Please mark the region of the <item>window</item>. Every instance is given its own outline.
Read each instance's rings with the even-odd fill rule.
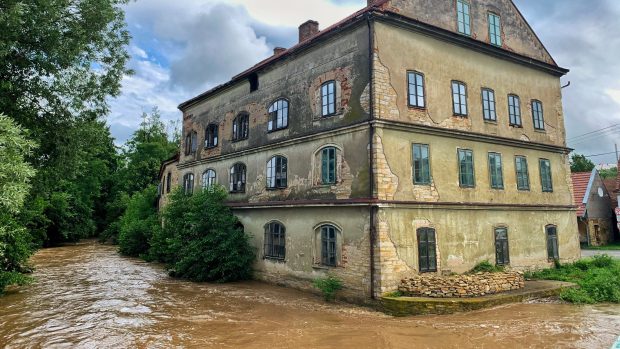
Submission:
[[[213,169],[208,169],[203,173],[202,178],[202,183],[203,189],[209,188],[216,184],[216,173]]]
[[[267,188],[273,189],[280,188],[287,188],[287,158],[280,156],[274,156],[268,161],[267,166]]]
[[[408,90],[409,100],[408,104],[413,107],[424,108],[425,106],[424,76],[422,73],[417,72],[408,72]]]
[[[521,127],[522,123],[521,124],[521,119],[520,98],[515,95],[509,95],[508,98],[509,121],[511,126]]]
[[[197,152],[198,145],[197,138],[197,132],[192,132],[191,137],[191,153],[194,154]]]
[[[336,167],[337,163],[336,154],[336,147],[327,147],[321,150],[321,180],[322,184],[335,184],[337,180],[336,173]]]
[[[230,189],[230,192],[235,193],[241,193],[245,192],[246,180],[246,166],[241,163],[237,163],[231,167],[230,172],[230,181],[229,185]]]
[[[289,104],[287,100],[283,99],[279,99],[270,106],[269,110],[268,131],[272,131],[286,128],[288,125],[288,118]]]
[[[515,165],[517,181],[517,190],[529,190],[529,175],[527,161],[526,157],[520,156],[515,157]]]
[[[334,226],[330,225],[323,225],[321,228],[321,264],[328,266],[337,266],[337,230]]]
[[[457,22],[458,32],[465,35],[469,36],[471,35],[470,14],[470,6],[468,2],[463,0],[457,0]]]
[[[453,105],[453,109],[454,115],[461,116],[467,116],[467,90],[465,84],[457,81],[453,81],[452,83]]]
[[[336,84],[334,80],[324,83],[321,87],[321,104],[322,108],[321,115],[325,117],[335,114],[336,110],[336,105],[335,101],[336,93]]]
[[[489,27],[489,35],[491,44],[497,46],[502,46],[501,35],[501,20],[499,16],[493,13],[489,13],[488,17]]]
[[[171,173],[168,173],[166,181],[166,193],[170,193],[171,189]]]
[[[496,107],[494,91],[490,89],[482,88],[482,98],[483,112],[484,120],[491,121],[496,121],[497,117],[496,116]]]
[[[414,184],[428,185],[431,183],[430,170],[430,161],[429,146],[426,144],[413,144],[413,180]]]
[[[497,153],[490,152],[488,155],[489,166],[490,178],[490,184],[492,189],[504,189],[503,179],[503,175],[502,162],[501,154]]]
[[[218,143],[218,125],[216,124],[209,124],[206,129],[205,132],[205,146],[206,148],[210,148],[217,147]]]
[[[186,195],[190,195],[193,193],[194,183],[194,175],[193,173],[189,173],[184,175],[183,180],[183,188],[184,192]]]
[[[188,155],[196,153],[197,149],[197,133],[195,132],[191,132],[189,133],[188,133],[185,139],[185,155]]]
[[[557,227],[550,225],[546,227],[547,248],[548,260],[558,260],[559,258],[558,244]]]
[[[437,271],[436,250],[436,242],[435,229],[431,228],[418,228],[417,231],[418,244],[419,264],[419,272],[433,272]]]
[[[264,257],[270,259],[284,260],[285,258],[286,247],[285,242],[285,227],[281,224],[277,222],[271,222],[265,226],[264,249]]]
[[[533,118],[534,128],[538,130],[544,130],[545,128],[544,124],[543,109],[542,102],[541,102],[537,100],[533,100],[532,103],[532,114]]]
[[[460,186],[466,188],[475,186],[474,169],[473,158],[473,154],[472,150],[460,149],[458,150],[459,172],[459,180]]]
[[[553,192],[553,188],[551,170],[550,161],[546,159],[540,159],[539,162],[540,174],[542,190],[544,192]]]
[[[250,88],[250,92],[253,92],[258,90],[259,86],[259,78],[257,73],[252,73],[249,77]]]
[[[233,121],[233,135],[232,140],[237,141],[247,139],[249,135],[249,115],[245,113],[241,113]]]
[[[496,265],[501,266],[510,264],[509,255],[508,232],[507,228],[495,228],[495,243]]]

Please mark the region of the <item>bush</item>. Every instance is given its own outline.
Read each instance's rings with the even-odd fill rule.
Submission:
[[[480,272],[485,272],[489,273],[502,272],[504,271],[504,267],[495,265],[493,265],[487,260],[486,260],[479,263],[471,269],[468,273],[472,274]]]
[[[25,285],[31,283],[33,279],[30,277],[22,274],[18,272],[8,272],[0,271],[0,295],[3,294],[6,287],[12,285]]]
[[[614,263],[614,262],[613,258],[608,255],[604,254],[605,255],[598,255],[593,257],[592,263],[595,267],[600,268],[604,268],[611,267]]]
[[[157,187],[151,186],[146,189],[133,195],[130,200],[126,210],[120,221],[120,231],[118,239],[119,245],[119,253],[130,256],[139,256],[148,252],[149,248],[149,243],[155,231],[159,230],[160,226],[157,209]]]
[[[319,278],[315,279],[313,283],[314,287],[318,289],[322,292],[323,296],[326,301],[332,301],[335,299],[335,295],[336,291],[341,290],[343,286],[342,280],[332,276],[328,276],[324,278]]]
[[[254,251],[249,241],[249,237],[244,231],[238,220],[224,203],[228,193],[222,187],[217,186],[197,192],[190,196],[186,196],[178,189],[172,194],[171,199],[163,213],[163,229],[154,235],[151,241],[150,257],[157,260],[168,263],[171,269],[171,275],[199,282],[204,281],[225,282],[248,279],[252,277],[252,266],[255,256]]]

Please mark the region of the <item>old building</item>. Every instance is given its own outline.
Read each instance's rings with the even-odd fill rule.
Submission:
[[[252,238],[259,254],[255,267],[259,278],[296,287],[308,287],[310,279],[330,273],[344,280],[346,295],[363,300],[395,289],[402,278],[410,274],[464,272],[485,259],[519,269],[549,265],[553,258],[568,262],[579,257],[579,240],[575,222],[562,107],[560,77],[569,72],[557,65],[511,0],[371,0],[366,8],[321,31],[317,22],[309,21],[299,27],[299,43],[288,49],[275,48],[273,55],[224,84],[180,104],[183,115],[183,147],[178,166],[180,184],[189,189],[217,183],[230,189],[230,204]]]
[[[157,206],[160,211],[167,203],[169,195],[172,191],[179,183],[179,172],[178,167],[180,154],[177,153],[172,157],[161,164],[159,173],[158,198]]]
[[[580,172],[572,174],[572,178],[574,190],[574,203],[578,207],[576,213],[580,241],[582,245],[600,246],[608,243],[613,240],[613,210],[611,202],[611,196],[606,187],[597,169],[594,169],[590,172]]]

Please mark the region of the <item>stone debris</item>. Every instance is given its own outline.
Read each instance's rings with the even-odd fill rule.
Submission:
[[[451,276],[442,276],[434,274],[423,274],[403,279],[398,289],[404,296],[416,296],[438,298],[466,298],[477,297],[509,291],[521,289],[525,287],[525,281],[523,273],[519,271],[513,271],[509,272],[485,273],[468,274]]]

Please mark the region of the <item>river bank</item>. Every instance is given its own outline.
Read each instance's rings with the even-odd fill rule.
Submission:
[[[198,284],[170,278],[161,267],[117,255],[115,247],[86,242],[77,245],[41,250],[33,258],[36,282],[0,298],[0,341],[8,348],[39,347],[114,348],[167,348],[171,347],[202,348],[411,348],[473,348],[516,347],[609,348],[620,333],[620,305],[576,306],[557,302],[518,304],[450,316],[426,316],[406,318],[394,318],[356,305],[324,303],[318,296],[256,282],[225,284]]]

